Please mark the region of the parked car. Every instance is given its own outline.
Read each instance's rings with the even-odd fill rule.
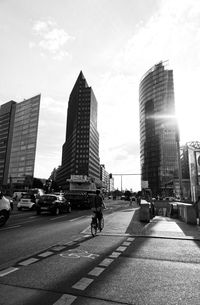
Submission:
[[[165,201],[169,201],[172,202],[177,200],[173,197],[164,197],[163,200]]]
[[[36,200],[34,194],[28,193],[24,193],[26,194],[22,194],[22,196],[20,200],[17,204],[18,211],[19,210],[25,209],[34,210],[35,208]]]
[[[10,215],[10,212],[11,208],[9,198],[8,200],[5,196],[4,197],[2,193],[0,193],[0,226],[3,226],[6,222],[8,219]]]
[[[58,215],[61,213],[67,212],[70,213],[71,211],[71,205],[69,201],[63,196],[61,195],[49,194],[45,194],[41,196],[40,197],[36,204],[36,211],[38,216],[43,211],[52,213],[53,214]]]

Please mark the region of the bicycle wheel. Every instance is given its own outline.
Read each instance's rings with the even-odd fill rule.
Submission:
[[[104,227],[104,218],[102,216],[100,223],[100,231],[102,231]]]
[[[93,237],[96,236],[97,232],[97,228],[96,224],[92,223],[91,224],[91,233]]]

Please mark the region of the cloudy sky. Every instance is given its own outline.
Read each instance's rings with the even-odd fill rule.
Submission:
[[[199,88],[200,70],[200,0],[19,0],[0,0],[0,35],[1,39],[0,50],[0,105],[12,99],[18,102],[41,93],[41,102],[35,173],[35,177],[48,178],[52,170],[61,163],[61,152],[65,137],[68,100],[71,91],[81,69],[88,83],[92,87],[98,102],[98,129],[100,136],[100,161],[106,166],[106,170],[114,174],[140,174],[139,147],[139,83],[143,74],[152,66],[160,61],[168,60],[168,68],[174,70],[175,101],[182,145],[188,141],[196,140],[200,141],[199,115],[200,92]],[[123,177],[122,188],[140,189],[140,175]],[[115,186],[121,188],[120,177],[115,176]]]

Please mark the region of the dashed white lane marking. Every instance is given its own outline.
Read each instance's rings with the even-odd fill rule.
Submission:
[[[30,223],[35,221],[35,219],[33,220],[29,220],[21,222],[20,221],[20,225],[27,224],[25,223]]]
[[[71,241],[69,242],[68,242],[64,244],[65,246],[68,245],[73,245],[77,243],[75,241]]]
[[[53,246],[51,249],[55,251],[60,251],[66,248],[65,246]]]
[[[87,274],[94,276],[99,276],[105,269],[106,268],[96,267]]]
[[[131,237],[130,237],[126,240],[129,241],[134,241],[136,239]]]
[[[73,240],[75,241],[78,242],[76,241],[81,241],[82,239],[82,237],[80,237]]]
[[[0,273],[0,277],[2,277],[17,270],[20,268],[10,267],[6,269],[1,271]]]
[[[99,265],[99,266],[103,266],[106,267],[110,265],[114,260],[114,259],[109,258],[105,258]]]
[[[21,227],[21,225],[15,225],[17,226],[12,226],[1,229],[0,230],[1,231],[12,229],[14,229],[18,227]]]
[[[128,248],[126,247],[121,246],[117,248],[116,251],[118,251],[122,252],[126,250]]]
[[[111,258],[116,258],[120,255],[122,254],[119,252],[114,252],[110,255],[108,256]]]
[[[67,294],[63,294],[65,295],[62,295],[62,297],[56,301],[53,305],[70,305],[74,302],[77,297],[72,295]]]
[[[90,231],[90,226],[89,226],[80,233],[83,234],[88,233],[89,229]],[[91,236],[91,235],[90,234],[90,236]]]
[[[42,258],[47,257],[53,254],[53,252],[47,251],[38,255],[40,257],[44,257]]]
[[[29,259],[28,259],[19,263],[19,265],[26,266],[31,264],[39,260],[35,258],[31,258]]]
[[[78,220],[82,218],[88,218],[88,216],[82,216],[69,220],[71,222]]]
[[[58,219],[66,217],[66,215],[62,215],[64,216],[59,216],[52,218],[50,218],[51,222],[53,220],[58,220]]]
[[[132,242],[123,242],[122,246],[129,246],[131,243]]]
[[[78,289],[79,290],[83,290],[87,288],[94,280],[94,279],[87,278],[83,277],[82,279],[77,282],[77,283],[72,286],[72,288]]]

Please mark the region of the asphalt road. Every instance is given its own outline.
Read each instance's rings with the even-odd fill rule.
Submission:
[[[108,208],[105,212],[105,230],[93,239],[89,233],[88,227],[91,215],[90,211],[77,211],[56,217],[49,215],[36,216],[34,212],[24,212],[13,214],[6,226],[0,230],[0,305],[7,305],[41,305],[79,305],[144,304],[152,305],[163,304],[200,304],[200,274],[200,242],[194,240],[162,238],[137,237],[127,234],[125,227],[125,220],[127,220],[126,227],[130,226],[135,208],[130,208],[126,202],[111,202],[107,204]],[[115,229],[119,227],[120,231]]]

